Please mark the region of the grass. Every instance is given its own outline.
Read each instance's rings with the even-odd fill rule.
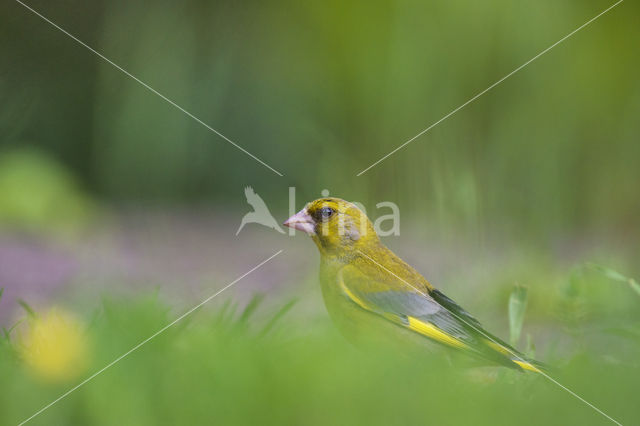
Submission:
[[[328,321],[315,324],[311,330],[299,327],[289,302],[276,311],[263,306],[258,296],[240,310],[230,301],[214,309],[203,309],[163,333],[31,421],[30,424],[154,425],[191,424],[392,424],[609,424],[607,419],[539,375],[489,368],[461,368],[441,352],[429,353],[389,348],[355,349],[339,335]],[[640,299],[632,288],[614,285],[623,275],[590,266],[578,268],[556,291],[553,312],[562,309],[566,312],[552,323],[531,308],[536,325],[561,330],[547,335],[544,351],[536,355],[554,367],[551,374],[559,381],[625,425],[637,421],[637,384],[640,379],[640,342],[638,306]],[[176,314],[154,295],[133,300],[105,299],[100,309],[88,318],[68,317],[82,325],[86,362],[74,375],[47,381],[25,360],[24,330],[35,320],[31,315],[14,331],[7,330],[0,341],[0,424],[16,424],[174,319]],[[517,287],[511,295],[510,312],[515,327],[522,323],[527,302],[526,292]],[[45,318],[47,314],[34,312],[35,318]]]

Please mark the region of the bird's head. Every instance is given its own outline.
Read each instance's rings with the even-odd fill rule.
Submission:
[[[372,224],[365,214],[354,204],[338,198],[321,198],[309,203],[300,211],[284,222],[285,226],[302,231],[310,235],[323,255],[347,257],[378,243],[379,239]]]

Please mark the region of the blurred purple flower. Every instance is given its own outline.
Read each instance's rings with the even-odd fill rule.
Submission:
[[[18,307],[16,303],[16,299],[23,299],[29,303],[36,302],[45,298],[66,285],[74,274],[77,265],[73,257],[40,241],[3,238],[0,242],[0,286],[5,288],[2,300],[0,300],[0,323],[4,326]]]

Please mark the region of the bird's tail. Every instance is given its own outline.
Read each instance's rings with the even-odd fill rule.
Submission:
[[[524,370],[538,373],[542,373],[547,367],[542,363],[534,360],[518,357],[519,358],[512,358],[512,362],[514,363]]]
[[[242,220],[240,225],[235,235],[237,236],[240,232],[243,227],[245,226],[246,222],[246,215],[244,216]]]
[[[512,368],[539,373],[548,370],[547,366],[541,362],[526,357],[507,344],[499,340],[493,341],[489,340],[485,343],[493,350],[499,352],[509,360]]]

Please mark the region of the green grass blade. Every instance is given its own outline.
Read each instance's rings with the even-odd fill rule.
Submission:
[[[26,301],[20,299],[17,301],[20,306],[25,310],[29,317],[34,318],[37,316],[35,312]]]
[[[251,299],[244,309],[237,323],[246,323],[255,312],[264,299],[264,295],[260,294],[255,294]]]
[[[294,299],[283,306],[268,322],[259,335],[266,335],[291,308],[296,304],[297,300]]]
[[[596,270],[608,278],[615,281],[620,282],[628,282],[629,278],[618,272],[610,268],[606,267],[602,265],[592,263],[588,263],[587,266],[592,269]]]
[[[610,268],[597,264],[592,263],[588,263],[586,266],[597,271],[604,275],[606,277],[614,281],[628,284],[634,292],[640,295],[640,284],[634,279],[626,276]]]

